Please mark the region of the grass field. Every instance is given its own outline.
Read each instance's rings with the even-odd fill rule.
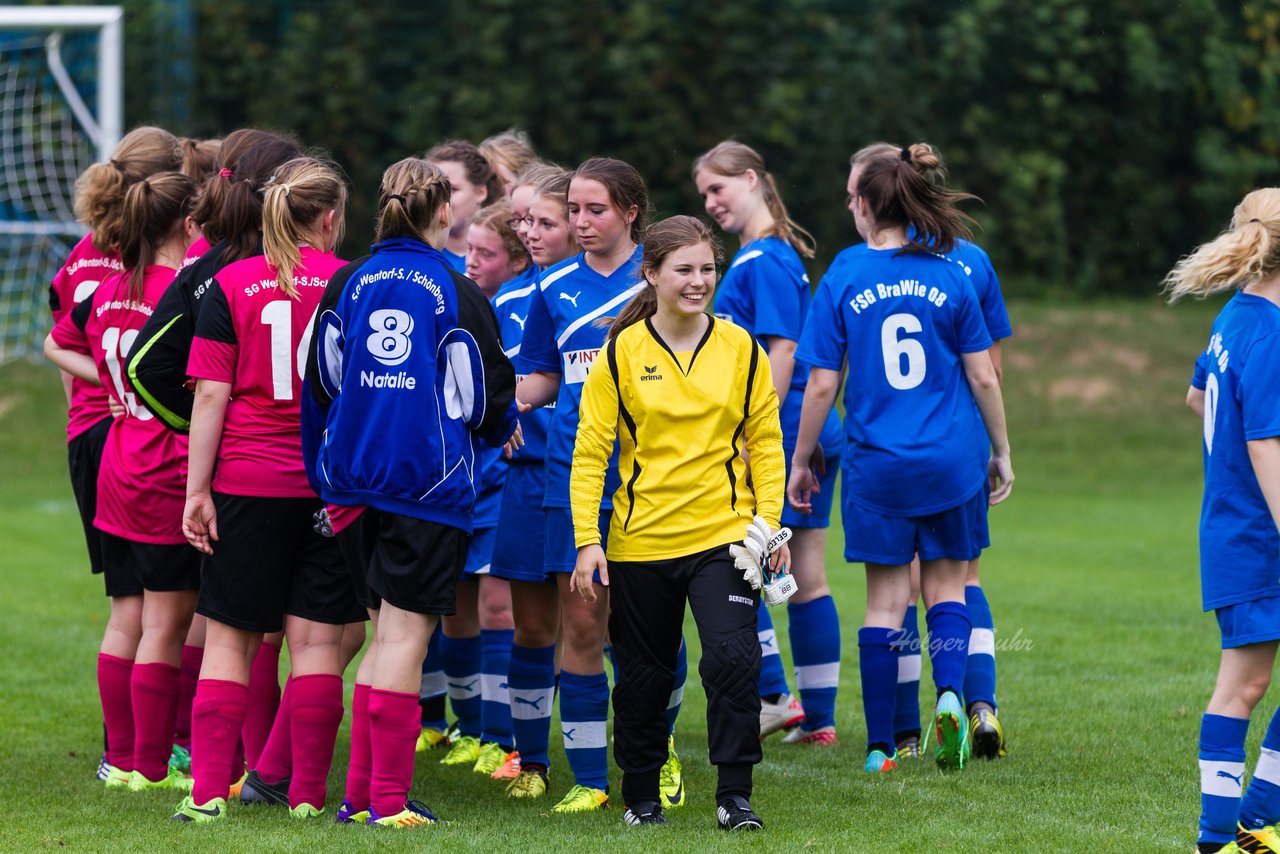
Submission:
[[[837,715],[842,744],[833,751],[798,749],[770,740],[757,773],[755,804],[768,825],[764,834],[730,838],[714,830],[713,776],[705,758],[705,705],[700,687],[691,679],[677,733],[690,796],[665,829],[627,830],[618,807],[587,816],[550,816],[547,811],[570,784],[561,755],[553,751],[552,797],[533,803],[508,803],[495,783],[425,760],[418,763],[415,793],[452,822],[445,828],[399,834],[291,822],[282,812],[241,809],[213,829],[168,823],[173,795],[108,793],[93,778],[102,742],[93,663],[107,610],[99,581],[89,576],[66,474],[58,381],[46,366],[12,365],[0,368],[0,782],[0,850],[201,851],[525,850],[600,851],[627,847],[648,850],[1187,850],[1193,842],[1198,805],[1195,747],[1200,715],[1212,687],[1218,652],[1216,625],[1199,610],[1196,534],[1200,492],[1199,423],[1182,404],[1194,356],[1206,339],[1215,306],[1166,307],[1151,301],[1066,307],[1013,305],[1016,338],[1006,352],[1006,382],[1017,482],[1012,499],[992,514],[993,549],[983,559],[983,575],[996,617],[1001,708],[1011,747],[1007,759],[943,776],[930,760],[879,779],[865,776],[855,632],[861,621],[862,569],[842,563],[840,534],[831,536],[829,574],[843,618],[844,660]],[[345,721],[330,783],[330,809],[340,797],[347,750]],[[1250,753],[1254,758],[1263,727],[1254,725]],[[784,635],[785,612],[777,611],[779,634]]]

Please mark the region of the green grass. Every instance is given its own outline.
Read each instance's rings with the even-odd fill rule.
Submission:
[[[302,827],[276,811],[237,809],[224,824],[210,829],[164,822],[175,796],[107,793],[92,778],[102,743],[93,664],[107,609],[99,581],[89,576],[66,475],[58,378],[44,366],[19,365],[0,368],[0,763],[0,850],[221,851],[460,849],[593,851],[632,847],[653,850],[852,850],[1161,850],[1191,846],[1198,810],[1195,750],[1199,718],[1217,670],[1218,636],[1212,618],[1200,613],[1196,538],[1200,486],[1199,423],[1182,403],[1195,353],[1205,340],[1215,306],[1168,307],[1146,302],[1077,306],[1014,305],[1017,337],[1006,350],[1006,382],[1017,482],[1012,500],[992,513],[993,548],[983,559],[983,575],[996,616],[997,638],[1019,642],[998,654],[1002,714],[1010,739],[1009,757],[943,776],[929,760],[878,780],[861,773],[863,737],[856,645],[863,591],[862,569],[842,563],[838,527],[829,544],[829,576],[843,617],[844,657],[838,714],[842,744],[834,751],[793,749],[771,739],[756,775],[756,805],[769,829],[749,838],[727,838],[712,828],[714,777],[705,759],[705,704],[695,678],[690,681],[677,733],[690,797],[665,828],[639,832],[622,827],[620,807],[587,816],[550,816],[547,810],[570,785],[562,754],[554,754],[553,797],[532,804],[506,801],[496,784],[427,760],[418,763],[415,792],[452,823],[445,829],[392,834],[315,822]],[[345,723],[330,784],[331,811],[340,795],[346,757]],[[779,635],[785,635],[785,611],[776,611]],[[1253,756],[1263,727],[1255,726],[1251,746]]]

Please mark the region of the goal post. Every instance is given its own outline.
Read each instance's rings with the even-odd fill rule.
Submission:
[[[0,6],[0,363],[36,354],[50,323],[46,300],[49,283],[85,229],[74,216],[74,180],[93,162],[107,160],[123,133],[123,9],[118,6]]]

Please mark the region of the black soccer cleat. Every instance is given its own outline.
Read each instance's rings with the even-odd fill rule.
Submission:
[[[643,801],[632,806],[628,806],[624,814],[624,823],[629,826],[650,825],[663,825],[667,823],[660,804],[652,801]]]
[[[719,804],[717,811],[718,826],[723,830],[732,831],[755,831],[763,828],[763,823],[759,816],[755,814],[746,798],[739,796],[732,796]]]
[[[250,770],[247,775],[240,792],[239,797],[241,803],[289,807],[289,794],[290,778],[286,778],[278,783],[269,783],[262,779],[256,770]]]

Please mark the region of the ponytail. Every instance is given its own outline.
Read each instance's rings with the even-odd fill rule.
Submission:
[[[384,172],[379,195],[375,243],[400,237],[421,240],[433,229],[441,207],[449,202],[452,190],[449,180],[437,166],[425,159],[410,157],[393,164]]]
[[[125,194],[120,218],[119,237],[119,249],[122,265],[129,273],[129,298],[134,301],[140,300],[143,294],[146,267],[155,263],[158,249],[182,223],[190,211],[197,185],[191,178],[178,172],[164,172],[146,178],[133,185]]]
[[[621,312],[609,323],[606,340],[613,339],[629,326],[646,320],[656,314],[657,308],[656,289],[645,280],[642,289],[626,304]]]
[[[951,191],[940,185],[932,183],[926,176],[941,167],[941,160],[934,148],[926,143],[917,143],[899,150],[899,156],[874,159],[867,163],[858,181],[856,194],[867,203],[876,230],[892,226],[915,231],[915,237],[905,246],[903,251],[947,254],[953,250],[957,240],[971,237],[969,225],[973,220],[955,207],[958,202],[978,198],[971,194]]]
[[[203,184],[214,171],[222,143],[220,139],[199,140],[191,138],[181,138],[180,142],[182,153],[182,163],[179,171],[191,178],[198,184]]]
[[[1216,293],[1248,286],[1280,271],[1280,188],[1264,188],[1249,193],[1234,209],[1231,227],[1178,262],[1164,278],[1164,291],[1172,302],[1189,295],[1202,299]]]
[[[210,176],[201,195],[200,203],[192,215],[204,230],[206,238],[212,243],[228,242],[222,261],[228,264],[259,254],[260,230],[262,223],[262,191],[267,181],[283,163],[302,155],[301,147],[296,139],[258,130],[247,129],[229,134],[222,146],[218,171]]]
[[[315,157],[301,157],[284,163],[265,181],[262,208],[262,229],[263,253],[269,265],[276,270],[278,288],[290,298],[298,297],[293,273],[302,262],[300,246],[313,237],[308,233],[327,212],[335,211],[334,246],[341,242],[343,232],[346,186],[335,167]],[[334,247],[316,247],[329,252]]]
[[[763,200],[773,220],[773,224],[762,232],[762,237],[777,237],[790,245],[804,258],[811,259],[815,256],[816,244],[813,236],[791,218],[782,200],[774,178],[766,169],[762,156],[751,147],[733,140],[725,140],[706,152],[695,161],[692,171],[695,178],[698,172],[705,170],[728,177],[738,177],[751,170],[759,179]]]
[[[119,241],[121,209],[127,189],[149,176],[161,172],[178,170],[182,163],[182,151],[177,138],[162,128],[143,126],[130,131],[115,147],[110,161],[91,165],[76,181],[74,206],[77,218],[91,229],[93,245],[102,253],[114,252]]]

